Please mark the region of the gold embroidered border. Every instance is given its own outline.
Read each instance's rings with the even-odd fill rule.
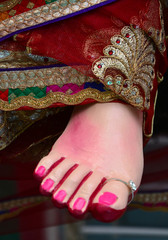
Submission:
[[[72,3],[72,1],[66,1],[67,5],[66,6],[64,5],[62,0],[58,0],[57,2],[51,3],[43,6],[15,16],[0,22],[0,37],[3,37],[18,30],[19,30],[30,27],[35,25],[44,23],[44,22],[59,18],[63,16],[67,16],[68,15],[90,7],[106,1],[104,0],[91,0],[87,1],[79,0],[75,3]]]
[[[154,107],[154,113],[152,117],[151,128],[151,130],[149,134],[148,135],[145,131],[145,123],[146,119],[144,117],[144,124],[143,122],[144,126],[143,125],[144,132],[144,136],[148,138],[152,137],[153,133],[154,123],[155,114],[156,102],[157,104],[158,91],[157,91],[155,96]]]
[[[8,11],[9,10],[16,6],[16,5],[22,1],[23,0],[7,0],[1,3],[0,4],[0,12]]]
[[[153,205],[153,206],[149,208],[166,208],[164,207],[158,206],[156,205],[155,207],[154,204],[163,203],[168,203],[168,192],[163,192],[165,193],[153,193],[147,194],[149,193],[143,194],[139,193],[135,196],[134,200],[135,201],[131,203],[131,207],[134,206],[140,206],[137,204],[152,203]],[[3,202],[0,205],[0,211],[10,210],[11,208],[20,207],[26,205],[38,203],[50,200],[50,198],[43,196],[33,196],[33,197],[17,199],[9,201]],[[168,208],[167,209],[168,211]]]
[[[165,193],[139,193],[135,196],[133,204],[134,202],[137,203],[142,203],[140,204],[149,203],[155,204],[162,203],[167,203],[168,205],[168,192],[163,192]]]
[[[17,109],[21,107],[26,106],[31,107],[36,109],[40,109],[48,107],[55,103],[62,103],[68,105],[76,105],[81,103],[85,100],[88,99],[92,99],[98,102],[109,102],[118,98],[114,93],[109,91],[107,92],[101,92],[96,89],[88,88],[87,88],[73,95],[67,95],[63,93],[59,92],[54,93],[54,92],[49,93],[47,96],[40,99],[37,99],[30,96],[25,96],[19,97],[11,101],[11,103],[6,102],[2,100],[0,100],[0,109],[6,111],[16,110]]]
[[[79,86],[86,82],[92,82],[96,81],[91,77],[88,77],[79,72],[73,68],[69,67],[60,67],[46,68],[26,70],[14,71],[8,71],[0,72],[0,88],[3,89],[14,88],[12,89],[18,88],[37,87],[41,87],[53,85],[57,85],[61,87],[66,84],[69,83],[77,84]]]

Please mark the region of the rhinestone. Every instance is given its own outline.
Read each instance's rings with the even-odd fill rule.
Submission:
[[[121,44],[121,43],[120,39],[117,39],[116,42],[117,44]]]
[[[130,34],[128,32],[125,36],[126,38],[130,38]]]
[[[98,67],[100,70],[102,68],[102,64],[99,64]]]
[[[136,95],[136,91],[134,89],[131,93],[132,96],[135,96]]]
[[[117,80],[116,83],[117,85],[121,85],[121,80]]]
[[[107,83],[108,86],[112,85],[113,83],[110,79]]]
[[[113,55],[114,54],[113,50],[111,50],[107,53],[109,53],[109,55]]]
[[[136,191],[137,189],[136,184],[131,180],[130,179],[129,184],[130,186],[133,191]]]
[[[139,26],[137,25],[133,25],[134,30],[135,29],[139,28]]]
[[[136,98],[136,102],[137,104],[141,103],[141,99],[140,98]]]
[[[6,50],[2,51],[0,51],[0,58],[4,58],[10,55],[10,52]]]

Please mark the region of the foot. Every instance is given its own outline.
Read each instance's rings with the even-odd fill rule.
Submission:
[[[82,106],[77,106],[64,132],[56,142],[48,156],[44,157],[39,163],[35,171],[35,175],[42,178],[41,188],[43,192],[52,194],[54,202],[59,206],[68,206],[69,210],[74,216],[83,214],[89,209],[95,217],[99,219],[98,215],[102,215],[101,219],[106,221],[106,217],[103,219],[103,215],[110,210],[120,212],[127,206],[130,190],[123,182],[114,180],[107,181],[103,184],[104,179],[115,178],[120,179],[126,182],[133,180],[137,187],[140,185],[143,169],[142,118],[142,113],[129,105],[118,103],[97,103],[92,105]]]

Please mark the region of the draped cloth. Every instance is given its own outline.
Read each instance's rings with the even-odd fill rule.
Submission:
[[[144,136],[144,146],[153,134],[153,124],[158,85],[162,80],[167,67],[166,41],[164,24],[166,10],[164,10],[159,0],[117,0],[105,1],[95,0],[85,1],[81,0],[75,1],[59,0],[55,1],[33,0],[12,1],[3,1],[0,5],[0,102],[1,137],[0,142],[1,177],[2,183],[9,182],[14,185],[15,191],[2,196],[1,213],[0,220],[10,219],[8,224],[13,225],[13,220],[19,215],[22,220],[22,224],[18,224],[16,228],[25,229],[30,213],[27,209],[33,209],[34,216],[37,214],[41,221],[28,224],[30,228],[34,226],[41,227],[48,225],[63,223],[67,221],[59,218],[48,222],[44,221],[44,212],[48,213],[53,207],[47,199],[38,194],[38,184],[33,180],[32,173],[36,164],[49,150],[54,142],[63,130],[72,111],[72,106],[80,104],[87,104],[95,102],[121,102],[125,104],[129,104],[143,112],[144,118],[143,130]],[[138,206],[143,206],[144,202],[142,197],[137,202]],[[166,205],[162,198],[159,205]]]

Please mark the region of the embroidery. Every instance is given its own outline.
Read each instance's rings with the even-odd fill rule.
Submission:
[[[15,16],[0,22],[0,37],[3,37],[18,30],[24,29],[35,25],[44,23],[44,22],[59,18],[79,11],[90,7],[100,3],[105,2],[105,0],[90,0],[86,2],[87,1],[80,0],[76,1],[76,0],[71,1],[63,0],[58,0],[58,1],[42,6]]]
[[[166,50],[165,37],[164,25],[163,12],[161,2],[160,5],[159,9],[160,15],[160,17],[161,29],[158,29],[158,30],[152,27],[149,29],[148,34],[154,41],[158,48],[161,53],[162,53]]]
[[[10,10],[14,7],[23,0],[7,0],[1,3],[0,4],[0,12],[2,12]]]
[[[66,67],[60,67],[46,68],[26,70],[24,72],[23,70],[17,71],[8,71],[0,72],[0,89],[7,89],[11,88],[13,89],[18,88],[37,87],[41,87],[53,85],[57,85],[60,87],[68,83],[76,84],[79,86],[86,82],[92,82],[96,81],[91,77],[88,77],[84,75],[76,70],[68,66]]]
[[[60,113],[60,108],[52,108],[48,109],[43,109],[31,111],[10,111],[8,112],[0,110],[0,131],[1,135],[0,142],[0,150],[4,149],[6,147],[15,139],[29,127],[35,122],[47,116],[57,114],[59,111]]]
[[[157,0],[149,0],[151,1],[147,1],[145,8],[139,12],[139,16],[133,16],[131,19],[130,23],[133,25],[137,25],[141,27],[153,40],[161,53],[162,55],[166,49],[165,34],[164,25],[163,12],[161,3]],[[154,22],[153,19],[154,15],[155,17]]]
[[[168,192],[163,192],[165,193],[144,193],[142,194],[140,193],[135,196],[134,201],[136,203],[153,203],[154,206],[155,204],[157,208],[158,207],[158,203],[167,203],[168,205]]]
[[[67,95],[63,93],[59,92],[55,93],[51,92],[46,95],[45,97],[38,99],[28,96],[19,97],[13,100],[11,100],[11,103],[9,103],[0,99],[0,109],[6,111],[16,110],[17,109],[24,106],[28,106],[36,109],[40,109],[48,107],[55,103],[61,103],[67,105],[75,105],[80,104],[87,99],[92,99],[98,102],[109,102],[119,98],[112,92],[110,91],[105,92],[101,92],[96,89],[87,88],[73,95]]]
[[[103,52],[105,56],[101,57],[93,63],[92,70],[95,76],[107,87],[113,91],[123,99],[134,106],[140,109],[149,109],[150,105],[150,92],[153,88],[153,80],[155,76],[154,68],[155,62],[155,53],[153,45],[145,34],[140,28],[131,26],[131,27],[125,26],[121,31],[121,35],[116,35],[111,38],[111,45],[104,48]],[[114,69],[115,73],[109,71]]]

